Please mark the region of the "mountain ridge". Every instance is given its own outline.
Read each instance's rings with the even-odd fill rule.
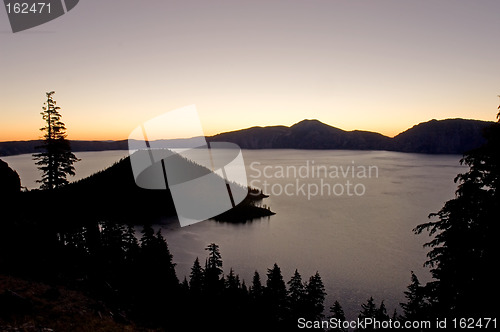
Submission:
[[[392,138],[376,132],[361,130],[347,131],[324,123],[316,119],[305,119],[288,127],[283,125],[269,126],[255,126],[244,129],[220,133],[206,138],[208,142],[222,141],[235,143],[243,149],[320,149],[331,150],[335,149],[350,150],[384,150],[401,152],[439,154],[461,154],[484,143],[482,132],[485,128],[495,122],[470,119],[455,118],[439,120],[434,119],[417,124]],[[128,140],[107,141],[94,141],[72,140],[71,144],[73,152],[119,150],[128,150]],[[0,142],[0,156],[34,153],[36,146],[40,145],[41,140],[33,140],[29,141],[16,141]]]
[[[420,123],[404,131],[392,138],[375,132],[360,130],[347,131],[325,124],[318,120],[303,120],[289,127],[280,126],[278,131],[277,126],[265,127],[256,127],[218,134],[207,138],[210,141],[226,141],[236,143],[243,149],[333,149],[356,150],[384,150],[402,152],[437,154],[462,154],[467,151],[480,146],[485,141],[482,135],[483,129],[495,122],[456,118],[440,120],[433,119],[429,121]]]

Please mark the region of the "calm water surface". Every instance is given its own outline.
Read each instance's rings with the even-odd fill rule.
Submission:
[[[337,299],[343,307],[348,318],[356,318],[362,304],[372,295],[378,304],[384,300],[390,314],[404,299],[403,292],[410,281],[410,271],[415,271],[422,283],[429,280],[428,269],[422,267],[427,250],[421,247],[429,238],[425,235],[416,236],[411,231],[417,224],[426,222],[429,213],[438,211],[446,200],[453,198],[456,185],[453,181],[456,174],[466,169],[458,163],[460,156],[412,154],[380,151],[243,150],[243,155],[247,169],[248,180],[253,186],[265,188],[270,197],[262,201],[278,214],[270,217],[239,224],[233,224],[208,221],[182,228],[174,221],[167,221],[161,226],[177,265],[177,273],[180,280],[189,275],[190,269],[197,256],[203,261],[206,256],[205,247],[212,242],[219,244],[223,259],[225,273],[232,267],[250,286],[254,270],[258,270],[264,283],[267,270],[276,262],[281,268],[285,281],[289,280],[296,268],[305,280],[319,270],[328,294],[325,304],[326,309]],[[110,166],[114,162],[127,155],[127,151],[107,151],[103,152],[85,152],[75,154],[83,160],[76,165],[78,179]],[[34,188],[38,174],[29,155],[1,158],[20,173],[24,187]]]

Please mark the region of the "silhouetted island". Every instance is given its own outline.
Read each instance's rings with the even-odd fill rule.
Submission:
[[[151,190],[138,187],[135,182],[131,168],[130,157],[125,157],[110,167],[78,181],[69,184],[59,189],[49,190],[32,190],[21,194],[21,203],[31,205],[31,209],[20,213],[36,213],[42,211],[47,202],[57,201],[61,210],[61,215],[74,215],[73,219],[85,222],[90,219],[109,220],[130,224],[161,223],[166,219],[177,216],[170,190]],[[249,188],[249,192],[246,198],[239,204],[228,212],[215,217],[216,221],[242,222],[275,214],[268,208],[258,206],[258,202],[267,197],[262,192]],[[80,211],[76,216],[73,211]],[[43,214],[37,218],[44,218]],[[52,216],[47,216],[52,220]]]

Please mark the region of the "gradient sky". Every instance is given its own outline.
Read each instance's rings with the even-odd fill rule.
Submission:
[[[375,131],[392,136],[422,121],[457,117],[494,120],[500,92],[500,1],[437,1],[415,1],[265,0],[237,1],[187,0],[175,1],[153,0],[82,0],[72,11],[54,21],[26,31],[12,34],[4,8],[0,8],[0,141],[38,139],[43,123],[39,114],[47,91],[56,90],[55,98],[61,108],[70,139],[124,139],[142,122],[165,112],[196,103],[206,135],[258,125],[291,125],[305,118],[316,119],[345,130],[357,129]]]

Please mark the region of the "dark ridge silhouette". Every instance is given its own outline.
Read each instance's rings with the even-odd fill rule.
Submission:
[[[478,147],[485,143],[485,139],[483,136],[483,130],[493,123],[489,122],[475,120],[449,119],[437,121],[436,119],[417,125],[397,135],[393,139],[395,143],[394,150],[402,152],[410,152],[436,154],[460,154]]]
[[[35,146],[41,146],[42,140],[30,140],[28,141],[9,141],[0,143],[0,156],[4,156],[24,154],[31,154],[35,152]]]
[[[112,141],[90,141],[70,140],[71,146],[73,152],[96,151],[123,150],[128,150],[128,140]],[[41,140],[31,140],[27,141],[18,141],[0,142],[0,156],[16,155],[23,154],[31,154],[36,152],[36,147],[41,145],[43,141]]]
[[[447,119],[445,120],[432,120],[418,124],[392,138],[374,132],[357,130],[347,131],[325,124],[317,120],[304,120],[290,127],[282,126],[255,127],[217,134],[206,139],[210,142],[229,142],[234,143],[245,149],[331,149],[354,150],[384,150],[402,152],[440,154],[461,154],[471,149],[478,147],[485,142],[482,133],[483,129],[493,123],[487,121],[460,119]],[[128,150],[128,140],[118,141],[71,141],[72,152],[95,151]],[[0,142],[0,156],[33,153],[41,141],[36,140],[32,141],[20,141]]]
[[[351,149],[355,150],[380,149],[388,149],[391,140],[390,138],[377,133],[365,131],[356,131],[348,132],[325,124],[317,120],[304,120],[290,127],[279,126],[271,127],[257,127],[219,134],[208,138],[209,141],[224,141],[236,143],[243,149]]]
[[[254,127],[237,131],[223,133],[207,138],[207,140],[211,142],[216,141],[225,141],[234,143],[245,149],[271,149],[275,147],[279,138],[286,134],[289,130],[289,128],[285,126],[273,126],[269,127]]]
[[[208,138],[209,141],[224,141],[236,143],[242,148],[247,149],[331,149],[354,150],[385,150],[403,152],[438,154],[461,154],[484,143],[484,139],[482,135],[483,129],[493,122],[461,119],[448,119],[446,120],[433,120],[419,124],[392,138],[374,132],[364,131],[345,131],[328,125],[316,120],[304,120],[290,127],[257,127],[219,134]]]
[[[128,150],[128,140],[108,141],[100,141],[78,140],[70,140],[71,148],[73,152],[103,151],[118,150]],[[16,141],[0,142],[0,156],[16,155],[23,154],[30,154],[36,151],[36,147],[42,144],[44,140],[30,140],[28,141]],[[176,139],[174,140],[169,140],[170,142],[175,141],[185,143],[191,139]]]

